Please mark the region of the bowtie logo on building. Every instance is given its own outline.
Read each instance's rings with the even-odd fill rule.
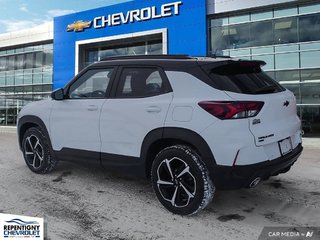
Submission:
[[[73,23],[68,25],[67,27],[67,31],[70,32],[74,31],[75,32],[81,32],[85,30],[86,28],[90,28],[91,26],[92,21],[86,21],[81,20],[77,21]]]

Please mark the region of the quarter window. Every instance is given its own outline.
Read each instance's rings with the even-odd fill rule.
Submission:
[[[113,69],[97,69],[95,70],[90,70],[83,75],[74,83],[71,86],[69,90],[69,98],[73,99],[77,99],[100,98],[104,98],[113,72]]]

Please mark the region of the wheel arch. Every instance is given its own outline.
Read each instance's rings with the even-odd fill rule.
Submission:
[[[43,121],[39,117],[31,115],[27,115],[22,117],[21,117],[18,122],[17,130],[18,136],[19,146],[21,150],[22,148],[22,143],[23,137],[25,133],[29,128],[34,127],[40,127],[43,132],[46,136],[49,142],[51,148],[51,143],[49,135],[49,133],[46,126]]]
[[[144,163],[145,167],[145,173],[146,177],[150,177],[151,167],[155,157],[161,150],[165,148],[170,146],[179,144],[186,145],[192,148],[201,156],[202,160],[208,169],[210,174],[211,175],[216,164],[213,154],[210,148],[204,139],[197,133],[191,130],[183,128],[171,127],[161,128],[155,129],[148,133],[145,138],[142,145],[141,152],[141,158]]]

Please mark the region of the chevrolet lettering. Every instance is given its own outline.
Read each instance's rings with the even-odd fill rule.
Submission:
[[[138,22],[145,21],[153,19],[157,19],[166,17],[170,17],[175,15],[179,15],[180,11],[180,6],[183,4],[181,0],[177,2],[163,4],[159,9],[155,6],[138,9],[129,11],[125,13],[121,12],[120,13],[110,14],[106,16],[101,16],[94,18],[93,23],[94,28],[96,29],[115,26],[123,24]]]

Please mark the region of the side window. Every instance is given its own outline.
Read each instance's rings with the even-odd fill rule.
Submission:
[[[163,80],[158,69],[154,68],[124,68],[122,72],[120,77],[120,81],[117,93],[118,97],[128,98],[141,97],[147,97],[157,95],[164,93],[164,85]]]
[[[77,99],[100,98],[104,98],[108,87],[113,70],[112,68],[108,69],[96,69],[87,71],[84,75],[83,75],[75,82],[71,86],[69,90],[69,98],[72,99]]]

